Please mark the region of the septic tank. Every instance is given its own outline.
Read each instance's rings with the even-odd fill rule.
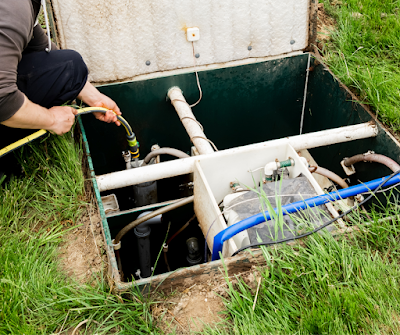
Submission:
[[[224,242],[220,251],[212,253],[217,236],[229,228],[266,209],[255,194],[264,193],[273,208],[330,192],[340,188],[327,178],[314,173],[310,166],[326,167],[350,185],[388,175],[392,171],[384,165],[376,163],[360,163],[355,166],[356,172],[348,177],[341,164],[344,158],[373,150],[398,162],[400,150],[397,141],[326,67],[310,51],[316,37],[316,0],[289,0],[284,4],[274,1],[194,1],[176,2],[164,1],[116,0],[106,1],[52,0],[53,30],[60,47],[75,49],[81,53],[90,70],[90,80],[104,93],[116,101],[139,141],[140,156],[136,161],[127,153],[125,133],[116,126],[97,122],[88,114],[79,118],[92,182],[101,216],[111,276],[117,290],[124,290],[134,285],[150,287],[186,285],[220,273],[222,263],[218,258],[222,256],[230,274],[242,271],[263,261],[259,253],[235,253],[249,242],[279,239],[302,229],[292,218],[284,218],[285,229],[275,231],[276,226],[266,222],[239,232]],[[335,217],[352,203],[343,200],[320,205],[316,209],[307,209],[311,229]],[[179,150],[179,155],[148,155],[159,147]],[[173,206],[177,207],[130,228],[119,238],[122,229]],[[345,224],[340,220],[328,229],[332,232]]]

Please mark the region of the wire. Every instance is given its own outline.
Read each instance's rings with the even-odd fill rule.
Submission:
[[[48,13],[47,12],[46,0],[41,0],[41,4],[43,9],[43,13],[44,15],[46,28],[48,43],[48,48],[44,49],[49,53],[51,50],[51,45],[52,47],[51,40],[51,35],[49,25]]]
[[[191,222],[192,221],[196,218],[196,214],[192,216],[185,225],[184,225],[176,232],[175,233],[172,237],[169,238],[166,244],[167,247],[175,237],[188,227]]]
[[[387,188],[377,191],[376,193],[383,193],[394,188],[398,187],[400,184],[400,183],[398,183],[396,184],[391,186]],[[370,194],[370,192],[363,192],[365,193],[360,193],[364,195],[365,194]]]
[[[361,202],[340,215],[324,224],[317,228],[312,231],[299,235],[283,239],[277,241],[273,241],[260,243],[256,243],[240,248],[231,255],[234,256],[243,251],[247,249],[252,248],[263,246],[273,245],[291,241],[299,239],[313,234],[323,229],[328,226],[347,215],[371,199],[379,190],[386,183],[395,176],[400,173],[400,169],[392,174],[387,178],[373,191],[372,191],[370,195]]]
[[[189,138],[193,144],[193,138],[199,138],[208,141],[212,146],[215,151],[219,151],[215,144],[209,139],[204,136],[193,136]],[[179,119],[181,120],[188,119],[196,123],[200,128],[203,133],[204,133],[204,128],[200,122],[193,117],[189,116],[186,116]],[[194,106],[193,105],[189,105],[186,101],[179,99],[175,99],[171,100],[172,103],[176,101],[185,103],[187,105],[190,107]]]
[[[195,70],[195,72],[197,84],[199,91],[200,95],[198,101],[195,103],[191,105],[188,106],[191,107],[191,108],[195,106],[201,101],[203,93],[201,87],[197,70]],[[192,40],[193,57],[193,62],[195,69],[196,67],[196,60],[195,55],[194,44]]]
[[[199,126],[202,132],[204,132],[204,128],[201,123],[197,120],[189,116],[187,116],[180,118],[181,122],[183,119],[189,119],[197,123]],[[175,101],[179,101],[187,103],[185,101],[178,99],[173,100]]]
[[[177,99],[172,100],[171,102],[178,101],[182,102],[186,104],[191,108],[199,104],[202,99],[203,95],[198,73],[196,69],[196,62],[194,44],[192,41],[193,59],[193,63],[195,70],[196,80],[199,91],[199,96],[200,94],[198,101],[193,104],[189,105],[189,103],[188,102],[183,100]],[[215,151],[219,151],[218,150],[215,144],[209,139],[205,137],[201,136],[192,136],[191,139],[192,143],[194,138],[198,138],[203,139],[209,142],[212,146]],[[197,123],[204,133],[204,129],[201,123],[197,120],[189,116],[186,116],[180,119],[181,121],[184,119],[189,119]]]
[[[302,111],[300,125],[300,135],[302,134],[303,128],[304,115],[306,102],[307,94],[308,82],[309,78],[310,66],[311,56],[309,52],[308,57],[308,59],[306,72],[306,76],[304,92],[303,101]]]
[[[194,138],[198,138],[203,139],[207,141],[212,145],[213,149],[217,152],[219,151],[214,143],[209,139],[205,137],[201,136],[193,136],[191,137],[192,143]]]

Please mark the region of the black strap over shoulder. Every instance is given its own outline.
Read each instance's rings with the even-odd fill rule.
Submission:
[[[41,3],[40,0],[31,0],[34,12],[34,17],[33,15],[34,20],[36,20],[39,13],[41,7]]]

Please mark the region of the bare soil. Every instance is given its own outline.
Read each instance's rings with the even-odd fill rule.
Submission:
[[[65,237],[65,241],[60,247],[60,270],[72,278],[80,283],[91,283],[95,274],[101,273],[107,266],[107,259],[105,255],[103,256],[102,249],[104,242],[102,233],[100,216],[94,206],[87,206],[87,210],[77,224],[83,224],[69,232]]]
[[[326,13],[323,3],[319,3],[318,6],[318,15],[317,28],[318,32],[317,39],[317,46],[319,50],[323,50],[324,46],[330,39],[332,33],[335,29],[335,24],[336,24],[335,20]]]
[[[153,298],[160,302],[153,307],[153,315],[158,322],[158,325],[165,334],[173,333],[179,335],[184,335],[202,331],[206,325],[215,326],[219,323],[223,328],[223,323],[226,319],[225,308],[223,300],[229,297],[227,292],[228,286],[227,282],[222,275],[218,278],[211,278],[205,282],[200,282],[181,290],[173,292],[167,296],[158,294]],[[237,283],[237,277],[241,277],[244,281],[255,293],[259,277],[259,273],[255,267],[250,271],[246,272],[228,278],[229,282],[235,287]]]

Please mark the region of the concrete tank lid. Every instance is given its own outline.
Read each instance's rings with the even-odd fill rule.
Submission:
[[[317,0],[287,0],[283,1],[269,0],[184,0],[47,0],[58,45],[63,49],[74,49],[82,55],[90,70],[89,80],[96,83],[105,83],[126,81],[152,74],[181,69],[191,70],[211,65],[250,60],[255,58],[272,57],[304,51],[313,43],[316,37],[316,28]],[[197,26],[200,38],[193,42],[188,42],[187,29]]]

